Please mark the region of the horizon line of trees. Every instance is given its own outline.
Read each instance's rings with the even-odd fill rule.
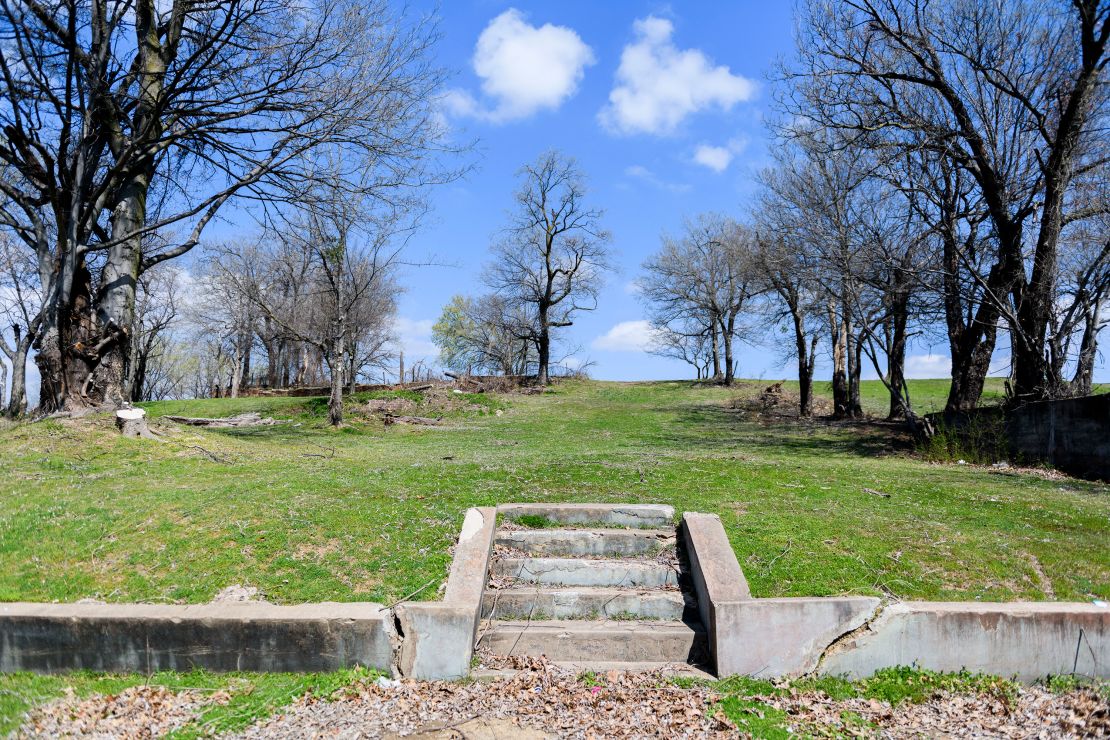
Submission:
[[[1099,338],[1110,317],[1110,111],[1107,81],[1110,4],[1096,0],[967,2],[963,0],[808,0],[799,7],[796,61],[782,66],[777,76],[774,164],[759,174],[760,196],[741,224],[716,214],[692,219],[678,238],[664,236],[662,249],[644,264],[643,296],[659,339],[658,352],[691,363],[699,374],[731,382],[735,370],[728,353],[734,336],[755,340],[737,314],[794,335],[785,354],[797,359],[802,415],[811,414],[813,369],[819,345],[831,360],[835,416],[861,416],[859,384],[864,365],[872,366],[890,392],[890,417],[913,417],[905,374],[906,348],[914,336],[942,334],[952,361],[947,413],[976,407],[1001,334],[1011,348],[1010,401],[1015,403],[1090,394]]]

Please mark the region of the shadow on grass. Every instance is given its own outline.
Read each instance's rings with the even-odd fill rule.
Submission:
[[[771,450],[803,454],[842,453],[865,457],[878,457],[912,450],[911,441],[898,425],[884,421],[866,420],[841,421],[825,417],[805,419],[796,416],[767,415],[748,409],[732,409],[722,405],[688,404],[680,408],[675,424],[665,436],[671,443],[689,449],[717,450],[741,448]]]

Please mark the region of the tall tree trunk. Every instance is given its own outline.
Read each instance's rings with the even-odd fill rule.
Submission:
[[[724,348],[724,362],[725,366],[724,383],[727,387],[733,385],[735,370],[733,350],[733,346],[735,323],[735,314],[727,316],[727,321],[722,327],[722,337]]]
[[[832,385],[834,412],[835,418],[845,418],[849,412],[848,370],[847,365],[847,335],[845,331],[845,326],[836,312],[835,303],[831,300],[827,304],[827,309],[831,335],[833,339],[832,344],[832,356],[833,364]]]
[[[790,307],[794,328],[798,366],[799,386],[799,416],[806,418],[812,416],[812,362],[810,358],[806,331],[803,317],[795,304],[791,302]]]
[[[1074,375],[1071,383],[1072,395],[1077,396],[1091,395],[1093,371],[1097,354],[1097,343],[1101,317],[1100,312],[1102,299],[1101,294],[1096,296],[1085,313],[1084,330],[1081,342]]]
[[[237,398],[239,394],[240,384],[241,386],[243,365],[241,351],[238,341],[236,341],[235,348],[235,355],[232,362],[231,375],[230,379],[228,396],[231,398]]]
[[[713,315],[711,323],[711,350],[712,360],[713,378],[718,379],[722,376],[720,356],[719,337],[717,327],[717,317]]]
[[[890,350],[887,357],[888,365],[887,371],[890,400],[888,419],[894,420],[906,417],[911,410],[907,407],[906,400],[905,361],[907,337],[909,289],[904,280],[899,275],[896,279],[901,285],[895,289],[895,299],[892,303],[890,320],[891,328]]]
[[[538,339],[538,359],[537,382],[541,387],[547,385],[549,381],[550,341],[550,330],[547,311],[546,307],[541,306],[539,313],[539,317],[540,331]]]
[[[357,390],[357,371],[356,365],[357,359],[357,345],[352,342],[349,351],[347,377],[347,381],[349,388],[349,393],[354,394]]]
[[[849,393],[848,416],[852,418],[861,418],[863,415],[861,399],[862,342],[860,337],[853,332],[848,332],[849,345],[848,358],[848,389]]]
[[[242,360],[241,387],[241,391],[244,384],[248,389],[251,385],[251,366],[252,344],[252,334],[246,333],[240,336]]]

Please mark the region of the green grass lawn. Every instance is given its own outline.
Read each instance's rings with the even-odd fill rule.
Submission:
[[[176,429],[164,442],[120,438],[108,419],[27,423],[0,430],[0,600],[69,601],[90,597],[109,601],[204,602],[230,583],[254,585],[275,603],[352,599],[390,602],[430,582],[419,598],[438,599],[433,583],[444,580],[451,546],[467,507],[514,501],[645,501],[720,515],[756,597],[887,593],[919,599],[1110,599],[1110,488],[1089,482],[926,462],[891,441],[888,428],[766,419],[731,407],[732,398],[753,395],[768,383],[752,381],[732,390],[683,382],[635,383],[567,382],[542,395],[490,399],[482,409],[503,409],[503,414],[469,412],[451,415],[445,427],[385,427],[374,421],[355,422],[337,431],[326,427],[319,400],[250,398],[148,404],[151,414],[224,415],[253,409],[289,420],[285,425],[234,430]],[[943,390],[932,381],[919,381],[914,395],[943,399]],[[882,413],[882,386],[866,384],[869,408]]]

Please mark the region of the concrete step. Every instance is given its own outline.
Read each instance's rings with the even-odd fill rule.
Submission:
[[[678,572],[670,566],[652,562],[611,560],[587,560],[560,558],[507,557],[491,561],[491,576],[553,586],[578,586],[630,588],[678,587]]]
[[[575,619],[601,619],[619,616],[639,619],[660,620],[681,620],[686,606],[683,594],[672,590],[641,590],[602,588],[533,588],[494,589],[486,592],[482,601],[482,619],[552,619],[556,620]]]
[[[593,525],[616,527],[666,527],[674,524],[674,510],[672,506],[657,504],[503,504],[498,507],[499,513],[510,519],[517,519],[523,516],[541,517],[550,521],[564,524]]]
[[[706,634],[703,629],[682,622],[606,621],[555,620],[551,621],[497,621],[480,636],[479,647],[497,655],[517,655],[544,656],[554,662],[569,661],[580,663],[584,667],[614,662],[660,662],[705,664],[707,652]]]
[[[676,541],[675,530],[649,529],[532,529],[528,530],[497,531],[495,543],[534,556],[586,556],[623,557],[654,554],[664,547],[673,546]]]
[[[709,681],[717,679],[707,668],[680,662],[652,662],[648,661],[634,662],[610,661],[606,662],[558,661],[549,664],[572,673],[579,674],[589,671],[598,674],[604,679],[611,670],[620,673],[639,673],[658,672],[664,676],[699,679]],[[521,671],[509,668],[479,668],[471,672],[471,677],[479,681],[490,681],[510,679],[518,675]]]

